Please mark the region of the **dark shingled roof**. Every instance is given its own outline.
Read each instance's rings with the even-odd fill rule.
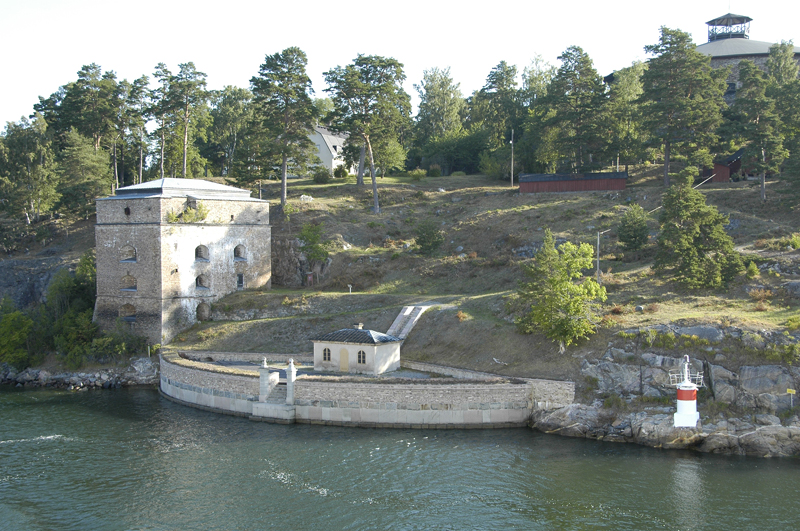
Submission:
[[[354,329],[343,329],[319,336],[311,337],[310,341],[341,342],[363,344],[379,344],[403,341],[401,339],[377,331],[362,329]]]

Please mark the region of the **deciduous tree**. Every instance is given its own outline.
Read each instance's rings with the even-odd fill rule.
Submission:
[[[519,300],[524,306],[524,314],[516,320],[517,328],[523,333],[542,332],[551,340],[559,342],[561,349],[593,334],[600,319],[597,312],[597,303],[606,300],[606,291],[594,279],[584,277],[582,271],[591,268],[594,251],[589,244],[583,243],[577,246],[569,242],[563,243],[557,250],[552,232],[547,228],[542,246],[531,263],[522,268],[529,281],[520,283],[517,295]]]

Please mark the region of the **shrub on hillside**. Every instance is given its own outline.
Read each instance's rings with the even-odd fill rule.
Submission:
[[[336,167],[333,173],[334,177],[340,179],[346,178],[348,176],[348,172],[346,167],[343,165],[341,165]]]
[[[435,222],[428,220],[420,223],[417,227],[415,232],[416,236],[416,242],[421,253],[426,255],[430,255],[437,251],[444,242],[444,233]]]
[[[328,170],[325,167],[319,166],[314,169],[312,174],[314,182],[318,184],[326,184],[330,182],[331,176]]]
[[[427,177],[441,177],[442,173],[441,168],[438,164],[432,164],[427,171]]]
[[[456,171],[451,173],[451,176],[455,177],[462,176],[466,176],[466,173],[462,171]]]
[[[622,217],[618,231],[618,237],[620,242],[627,251],[636,251],[642,248],[647,242],[649,234],[647,223],[647,215],[641,206],[637,204],[632,204]]]
[[[412,180],[416,181],[420,181],[422,178],[426,176],[426,171],[422,169],[418,168],[408,172],[408,176],[412,178]]]

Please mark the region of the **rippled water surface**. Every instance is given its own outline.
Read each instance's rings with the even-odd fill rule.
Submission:
[[[196,410],[168,402],[151,389],[79,392],[45,390],[23,391],[0,387],[0,529],[281,529],[294,530],[385,529],[576,529],[674,529],[779,530],[798,529],[800,516],[800,462],[795,459],[764,459],[711,456],[549,436],[525,429],[443,431],[356,429],[258,423]]]

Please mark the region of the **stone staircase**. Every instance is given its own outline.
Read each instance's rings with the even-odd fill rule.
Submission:
[[[285,384],[279,384],[273,388],[266,400],[266,403],[281,404],[285,404],[286,402],[287,388]]]
[[[387,332],[387,335],[393,336],[403,340],[405,340],[412,329],[421,316],[432,305],[416,305],[414,306],[405,306],[396,318]]]

